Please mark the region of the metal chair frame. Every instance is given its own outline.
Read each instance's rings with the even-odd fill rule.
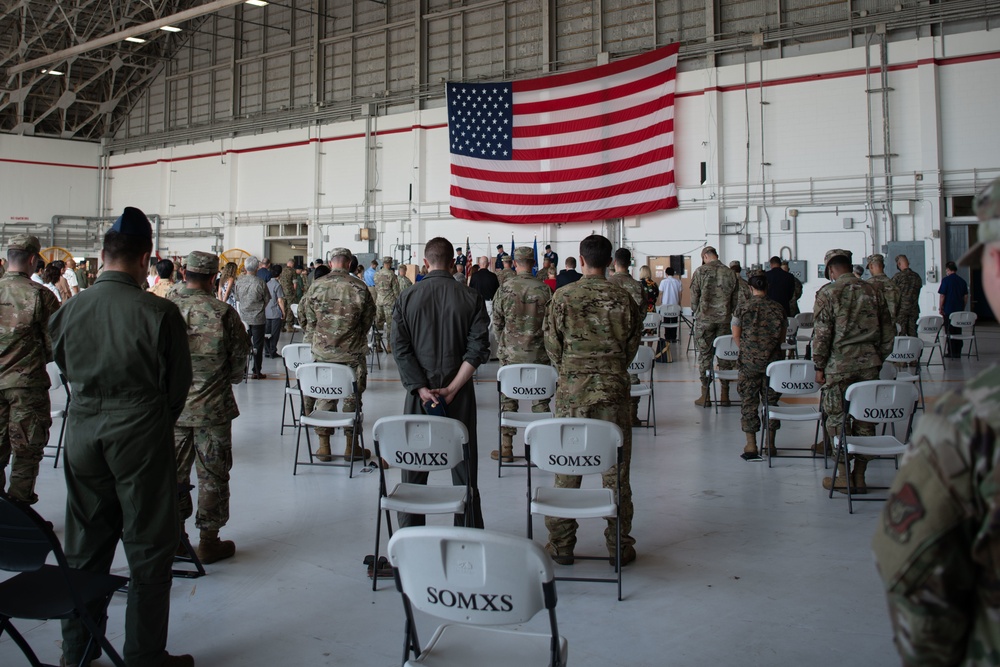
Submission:
[[[825,421],[825,416],[821,409],[801,408],[794,406],[770,406],[766,401],[768,387],[784,396],[802,396],[814,394],[821,395],[822,387],[815,382],[815,368],[812,361],[796,359],[771,362],[767,367],[761,389],[762,437],[762,450],[768,452],[768,468],[772,467],[772,458],[816,458],[816,451],[811,448],[783,447],[787,451],[807,451],[811,454],[770,454],[769,430],[767,426],[772,418],[781,421],[816,421],[815,441],[820,437],[821,426]],[[785,409],[785,417],[771,417],[772,408]],[[825,427],[822,431],[824,446],[824,454],[829,450]],[[828,456],[824,455],[824,467]],[[801,369],[798,373],[792,369]]]
[[[715,338],[713,342],[713,355],[717,360],[737,361],[739,348],[735,345],[732,334]],[[716,369],[715,363],[711,363],[707,372],[713,395],[713,404],[717,415],[718,413],[718,393],[715,380],[733,382],[738,382],[738,370],[728,370]]]
[[[341,467],[349,467],[349,478],[353,477],[354,462],[359,458],[355,453],[359,446],[364,449],[363,414],[361,410],[361,397],[358,391],[354,371],[347,365],[315,362],[301,365],[296,369],[301,406],[296,439],[295,459],[292,475],[296,475],[298,466]],[[353,439],[351,445],[351,456],[344,462],[333,461],[325,462],[316,460],[311,445],[309,426],[336,429],[353,428]],[[315,399],[329,399],[333,397],[340,401],[337,412],[314,411],[308,415],[305,414],[305,399],[306,395]],[[302,376],[313,373],[314,369],[320,371],[327,369],[332,371],[333,377],[328,384],[306,385]],[[355,407],[353,414],[340,411],[349,395],[354,395]],[[308,461],[300,461],[301,437],[304,430]],[[327,423],[323,423],[323,416],[342,414],[343,418]],[[339,393],[324,393],[325,390]]]
[[[530,465],[526,457],[514,456],[515,459],[522,458],[525,463],[504,463],[502,453],[502,427],[507,426],[518,430],[526,428],[530,423],[542,419],[551,418],[555,415],[551,410],[543,413],[527,412],[505,412],[501,409],[505,383],[512,394],[505,395],[521,402],[517,391],[519,387],[527,390],[527,394],[520,394],[527,400],[554,400],[557,383],[558,374],[554,367],[543,364],[509,364],[500,368],[497,373],[498,419],[500,426],[498,430],[498,477],[502,477],[502,468],[507,467],[526,467]],[[547,376],[534,384],[523,382],[524,376],[535,373]]]

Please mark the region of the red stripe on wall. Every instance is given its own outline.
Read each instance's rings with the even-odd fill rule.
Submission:
[[[0,158],[0,163],[20,164],[38,166],[46,166],[64,168],[69,168],[93,170],[99,169],[99,166],[82,165],[41,161],[36,161],[5,158]]]

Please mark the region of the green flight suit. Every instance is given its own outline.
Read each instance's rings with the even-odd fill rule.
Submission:
[[[186,328],[176,305],[143,291],[129,274],[107,270],[85,291],[68,301],[51,317],[50,324],[55,360],[71,385],[73,397],[67,423],[65,469],[67,500],[65,550],[70,566],[101,573],[109,572],[119,538],[123,541],[131,576],[126,613],[123,657],[128,667],[157,667],[165,658],[172,562],[179,538],[176,467],[172,427],[183,409],[193,377]],[[67,664],[77,664],[89,638],[80,621],[63,621],[63,649]],[[95,617],[103,617],[103,609],[93,609]]]

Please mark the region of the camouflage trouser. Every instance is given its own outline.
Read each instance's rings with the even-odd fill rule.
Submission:
[[[191,492],[187,487],[190,483],[191,467],[195,467],[198,480],[198,505],[195,523],[199,530],[218,531],[228,523],[230,491],[229,487],[232,453],[231,420],[223,424],[194,427],[183,427],[175,426],[174,431],[179,499],[178,508],[182,525],[193,512]]]
[[[698,321],[695,328],[695,334],[701,384],[708,387],[710,383],[707,377],[707,373],[715,360],[713,342],[719,336],[731,335],[732,329],[730,323],[705,323]],[[735,369],[735,361],[725,361],[719,360],[719,368],[725,370]],[[727,387],[729,382],[723,382]]]
[[[391,339],[393,303],[377,306],[377,325],[380,331],[384,328],[384,344],[388,347]]]
[[[630,468],[632,437],[632,428],[627,401],[616,404],[602,404],[569,408],[561,408],[557,405],[555,417],[575,417],[599,419],[614,423],[622,429],[623,438],[622,449],[621,486],[620,495],[617,499],[620,522],[621,544],[623,549],[627,546],[635,544],[635,540],[631,535],[633,512],[632,494],[630,484]],[[545,517],[545,525],[549,532],[549,542],[560,552],[571,551],[575,548],[578,523],[575,519]],[[561,488],[580,488],[582,476],[564,475],[555,475],[555,486]],[[605,534],[606,543],[610,555],[614,555],[615,551],[614,519],[609,518]],[[616,465],[602,475],[603,486],[615,492],[616,487]]]
[[[324,411],[337,411],[339,400],[318,399],[304,397],[304,411],[306,415],[310,414],[314,409]],[[356,379],[359,399],[358,409],[361,409],[360,398],[367,386],[367,363],[363,360],[358,364],[345,364],[354,370]],[[344,398],[344,413],[353,413],[356,409],[354,397]],[[318,426],[314,431],[319,435],[331,435],[332,429]]]
[[[503,412],[518,412],[519,406],[519,401],[512,399],[501,393],[500,405]],[[532,402],[532,413],[540,413],[550,411],[550,407],[551,399],[547,399]],[[501,431],[503,435],[508,435],[512,436],[516,433],[516,429],[512,427],[501,427]]]
[[[45,389],[14,389],[0,390],[0,490],[6,488],[5,470],[13,454],[8,492],[12,498],[33,504],[38,500],[34,489],[44,448],[48,441],[51,423],[49,392]]]
[[[631,415],[633,423],[637,422],[639,418],[638,416],[640,397],[634,397],[630,399],[631,401]],[[638,385],[640,382],[638,375],[630,374],[630,385]]]
[[[761,423],[759,408],[765,376],[764,372],[751,371],[740,368],[737,388],[741,399],[741,428],[744,433],[756,433],[760,431]],[[767,387],[767,401],[769,405],[776,406],[781,394]],[[769,419],[768,430],[776,430],[780,428],[780,421]]]
[[[834,433],[839,436],[841,428],[844,424],[846,416],[844,410],[844,395],[848,387],[852,384],[858,382],[878,379],[880,369],[875,368],[848,375],[837,374],[833,375],[826,375],[825,382],[821,394],[821,405],[826,417],[826,425],[828,433]],[[848,427],[849,434],[859,436],[870,436],[875,435],[875,426],[871,423],[852,420]],[[867,461],[867,457],[856,455],[852,458],[860,458]]]
[[[897,318],[897,323],[900,327],[899,336],[917,337],[917,328],[916,323],[919,316],[918,311],[908,312],[899,311]]]

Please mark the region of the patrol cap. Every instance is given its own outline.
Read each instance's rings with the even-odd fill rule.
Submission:
[[[393,258],[388,256],[384,256],[386,257],[383,257],[383,264],[388,265],[392,265],[393,261]]]
[[[117,219],[109,231],[118,233],[128,236],[137,236],[152,240],[152,230],[151,225],[147,217],[140,209],[133,207],[126,207],[123,212]]]
[[[766,276],[765,272],[761,268],[752,269],[748,270],[748,278],[755,276]]]
[[[784,266],[789,266],[789,261],[785,259],[782,259],[780,263],[780,266],[786,267]]]
[[[219,270],[219,260],[217,256],[213,254],[201,251],[193,251],[186,257],[185,261],[186,269],[194,273],[206,275],[213,275]]]
[[[39,252],[41,248],[40,242],[38,238],[32,235],[26,234],[17,234],[10,239],[8,246],[8,250],[18,250],[34,254]]]
[[[735,271],[741,271],[742,267],[740,262],[738,260],[734,260],[729,263],[729,268]]]
[[[870,265],[873,263],[878,263],[884,265],[885,259],[883,255],[877,253],[871,255],[867,257],[866,262],[866,266]]]
[[[514,251],[514,260],[520,262],[529,261],[534,262],[534,253],[532,247],[527,246],[516,247]]]
[[[969,249],[959,260],[959,264],[965,266],[979,266],[981,262],[981,256],[985,244],[1000,240],[1000,178],[996,179],[976,197],[974,208],[979,220],[978,231],[978,242]]]
[[[345,257],[349,260],[354,256],[350,249],[343,247],[336,247],[331,251],[330,256],[331,259],[337,257]],[[316,262],[322,264],[321,259]]]
[[[706,246],[706,247],[702,249],[702,255],[709,253],[716,254],[714,255],[718,256],[718,253],[716,249],[712,246]]]
[[[842,249],[832,249],[825,254],[824,263],[827,265],[825,271],[825,277],[829,280],[829,264],[830,260],[837,256],[843,256],[847,258],[847,260],[853,264],[853,254],[851,251]]]
[[[508,263],[512,262],[512,259],[510,255],[506,253],[504,253],[501,257],[501,261],[504,263]]]

